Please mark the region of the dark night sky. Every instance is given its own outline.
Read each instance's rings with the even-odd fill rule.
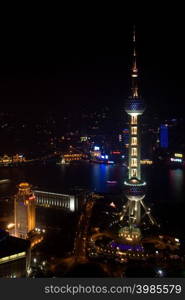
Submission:
[[[79,56],[77,52],[78,44],[76,39],[70,48],[71,52],[62,52],[65,41],[63,40],[59,48],[53,44],[44,53],[44,59],[41,60],[36,54],[36,48],[33,56],[32,49],[29,49],[22,60],[14,59],[1,59],[0,64],[0,91],[1,111],[17,111],[54,110],[61,111],[69,109],[75,110],[84,107],[92,107],[101,104],[116,105],[121,108],[129,92],[129,81],[128,77],[131,60],[131,34],[132,26],[120,22],[114,24],[115,27],[110,31],[111,26],[105,26],[100,30],[97,40],[88,35],[88,46],[90,46],[89,42],[91,39],[92,47],[84,47]],[[141,80],[140,83],[142,94],[149,108],[153,112],[160,112],[161,114],[184,115],[183,111],[185,107],[185,81],[184,76],[185,72],[184,53],[185,49],[184,45],[184,28],[180,18],[179,22],[175,22],[170,18],[158,20],[157,16],[153,19],[148,18],[145,24],[136,21],[138,62]],[[101,38],[107,40],[104,44]],[[82,43],[86,45],[86,38]],[[39,54],[43,53],[39,48]]]

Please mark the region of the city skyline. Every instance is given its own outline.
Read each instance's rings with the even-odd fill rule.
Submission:
[[[6,66],[0,68],[0,96],[2,100],[2,110],[0,114],[0,137],[1,141],[0,158],[0,226],[0,245],[4,249],[0,256],[0,276],[12,278],[21,277],[123,277],[170,277],[184,276],[185,269],[184,238],[182,229],[184,225],[184,197],[185,187],[184,176],[185,158],[184,117],[182,113],[184,88],[180,89],[183,69],[175,63],[169,63],[173,50],[168,43],[170,36],[172,44],[177,38],[176,34],[172,39],[167,23],[161,28],[161,23],[156,27],[149,22],[147,28],[136,22],[135,26],[124,27],[122,31],[124,43],[121,56],[98,56],[94,55],[78,56],[62,56],[62,63],[31,64]],[[176,74],[175,69],[182,71]]]

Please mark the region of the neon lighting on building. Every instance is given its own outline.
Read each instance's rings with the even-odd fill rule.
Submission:
[[[134,112],[131,116],[131,124],[133,125],[137,125],[137,114],[134,114]]]
[[[160,128],[160,147],[163,148],[168,148],[168,127],[165,123],[165,125],[161,125]]]
[[[179,153],[175,153],[174,156],[178,158],[183,158],[183,154]]]
[[[182,159],[178,158],[171,158],[169,159],[173,162],[178,162],[182,163]]]
[[[131,155],[133,156],[137,156],[137,148],[133,148],[132,146],[131,151]]]
[[[136,146],[137,144],[137,137],[132,137],[131,140],[131,144],[132,146]]]
[[[22,252],[20,253],[19,253],[8,256],[1,258],[0,259],[0,264],[6,263],[14,260],[20,259],[26,257],[26,252]]]
[[[137,135],[137,127],[136,126],[132,126],[131,129],[131,134],[133,135]]]

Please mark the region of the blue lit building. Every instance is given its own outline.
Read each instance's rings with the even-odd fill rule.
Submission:
[[[163,148],[168,148],[169,139],[168,138],[168,125],[166,124],[162,124],[160,127],[160,147]]]
[[[124,129],[123,132],[123,141],[124,145],[127,145],[128,147],[129,143],[129,129]]]

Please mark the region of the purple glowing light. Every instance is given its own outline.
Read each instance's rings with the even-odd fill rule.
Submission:
[[[118,247],[120,250],[125,251],[130,251],[128,250],[134,251],[138,251],[142,252],[144,251],[142,246],[140,245],[132,245],[134,246],[125,244],[120,244],[113,242],[109,245],[111,245],[111,247],[116,248]]]

